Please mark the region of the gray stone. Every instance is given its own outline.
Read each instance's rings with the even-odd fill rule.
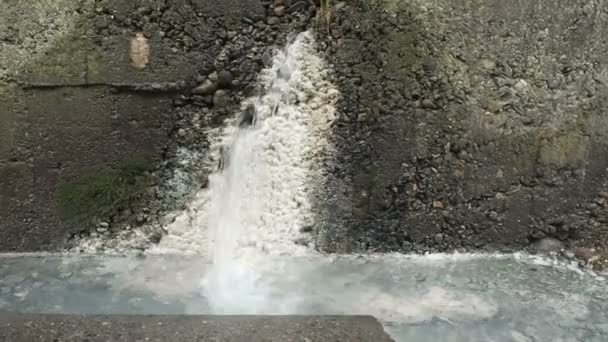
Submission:
[[[208,79],[207,79],[200,85],[192,90],[192,93],[198,95],[210,95],[214,94],[218,87],[215,83]]]
[[[548,237],[542,239],[536,244],[536,248],[538,252],[547,254],[550,253],[555,253],[559,252],[564,248],[564,244],[560,241],[554,238]]]
[[[305,233],[310,233],[314,231],[314,226],[312,225],[306,225],[308,226],[304,226],[300,228],[300,232]]]
[[[293,242],[297,245],[306,246],[309,246],[310,242],[310,239],[305,237],[300,237],[302,238],[298,238]]]
[[[231,72],[225,70],[218,72],[218,83],[219,87],[224,89],[229,88],[233,85],[233,76]]]
[[[272,16],[267,19],[267,24],[272,25],[276,25],[280,24],[281,20],[278,17]]]
[[[252,125],[255,119],[255,105],[251,104],[247,106],[247,108],[241,114],[239,122],[239,126],[242,127],[246,127]]]
[[[300,12],[306,10],[310,5],[311,4],[307,1],[305,1],[301,0],[294,3],[291,6],[287,7],[287,13],[291,13],[290,14],[297,12]]]
[[[489,218],[493,221],[498,221],[499,219],[499,214],[495,211],[490,211],[488,215]]]
[[[579,247],[574,250],[574,255],[579,259],[586,261],[588,261],[593,258],[595,254],[591,248]]]
[[[272,63],[272,57],[270,53],[266,51],[262,55],[262,61],[265,67],[266,66],[270,66]]]
[[[230,101],[230,99],[226,92],[223,90],[217,90],[214,95],[213,98],[213,102],[214,106],[221,107],[219,108],[224,107],[228,105]]]
[[[213,82],[218,82],[218,73],[214,71],[215,72],[210,73],[208,77],[208,79],[212,81]]]

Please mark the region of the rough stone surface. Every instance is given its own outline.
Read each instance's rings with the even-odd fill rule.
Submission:
[[[333,8],[331,28],[319,29],[319,37],[342,94],[333,133],[338,152],[335,162],[329,164],[328,197],[318,201],[328,207],[320,208],[321,241],[327,251],[347,252],[357,250],[414,252],[468,250],[502,250],[526,248],[547,237],[559,240],[567,246],[608,247],[608,202],[606,198],[608,111],[608,43],[604,38],[608,32],[608,8],[604,2],[579,0],[566,3],[554,0],[535,1],[461,0],[389,0],[385,1],[349,1],[340,9]]]
[[[270,317],[258,316],[239,317],[229,316],[220,317],[216,316],[94,316],[26,315],[0,314],[0,340],[13,342],[28,341],[68,342],[73,341],[160,341],[164,342],[193,341],[212,341],[287,342],[291,341],[322,342],[328,341],[341,342],[352,342],[367,341],[386,342],[393,341],[384,331],[380,323],[370,316],[328,316],[324,317],[294,316],[288,317],[274,316]]]
[[[271,4],[256,0],[213,1],[209,0],[129,1],[112,0],[90,1],[38,1],[28,2],[0,2],[0,138],[0,251],[61,250],[69,240],[90,234],[112,235],[142,224],[152,224],[162,212],[188,198],[184,187],[194,190],[204,185],[204,169],[199,162],[185,163],[178,161],[180,150],[197,151],[196,158],[203,158],[209,142],[206,132],[240,109],[240,99],[254,94],[247,86],[254,83],[263,64],[262,56],[284,42],[287,34],[307,20],[307,15],[292,15],[283,22],[271,27],[265,24],[266,13],[272,14]],[[219,73],[229,95],[221,98],[221,108],[213,105],[214,89],[192,90]],[[121,184],[121,180],[129,185],[129,194],[112,187],[112,183]],[[181,174],[190,177],[179,184],[169,183]],[[129,168],[133,161],[145,161],[146,167]],[[98,230],[97,222],[109,222],[109,227]],[[150,238],[158,241],[159,232],[151,229]],[[94,186],[83,190],[82,182]],[[79,208],[84,201],[88,208]],[[80,212],[77,218],[70,212]]]

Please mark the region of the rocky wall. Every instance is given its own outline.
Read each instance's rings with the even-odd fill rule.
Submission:
[[[333,128],[334,142],[338,151],[328,184],[327,208],[320,208],[320,237],[326,251],[390,251],[413,252],[466,250],[509,250],[533,247],[554,249],[582,247],[578,254],[608,248],[607,204],[608,64],[608,4],[604,1],[579,0],[566,2],[554,0],[531,1],[467,0],[340,1],[331,8],[331,28],[318,31],[328,60],[333,66],[335,80],[342,92],[338,120]]]

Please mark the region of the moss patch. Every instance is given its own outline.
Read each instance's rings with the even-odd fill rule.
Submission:
[[[132,159],[122,163],[116,168],[107,168],[98,171],[61,184],[58,189],[58,200],[61,214],[64,219],[82,222],[91,222],[96,219],[105,218],[115,215],[145,198],[147,190],[152,183],[151,177],[148,171],[152,168],[150,163],[144,159]]]

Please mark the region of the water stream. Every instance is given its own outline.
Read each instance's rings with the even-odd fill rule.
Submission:
[[[311,196],[323,184],[322,167],[322,152],[327,149],[327,133],[334,116],[334,106],[338,92],[325,78],[326,69],[321,58],[316,55],[314,38],[311,33],[306,32],[293,37],[285,49],[277,52],[270,68],[263,70],[259,79],[262,94],[243,103],[242,113],[237,113],[233,120],[229,121],[220,136],[211,148],[210,158],[220,166],[219,170],[210,176],[208,189],[200,191],[188,209],[179,213],[173,222],[165,227],[169,234],[148,254],[187,253],[207,256],[220,263],[247,255],[308,255],[314,251],[313,240],[307,233],[301,233],[302,228],[313,224],[315,219],[311,206]]]

